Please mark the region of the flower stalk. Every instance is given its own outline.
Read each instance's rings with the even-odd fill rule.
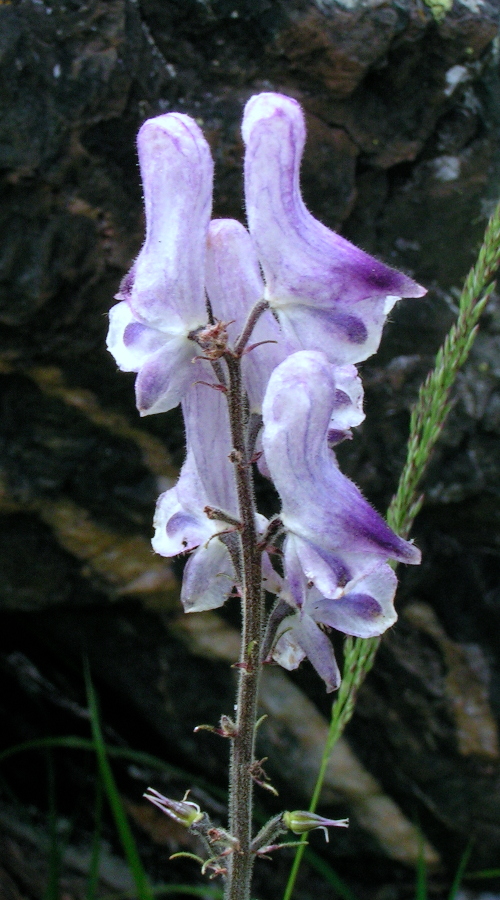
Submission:
[[[255,753],[255,737],[260,669],[260,655],[265,613],[262,583],[262,569],[256,524],[256,511],[252,467],[248,457],[246,405],[242,384],[240,359],[228,353],[226,360],[229,375],[228,406],[233,448],[232,452],[237,490],[241,526],[242,577],[241,591],[242,621],[241,647],[238,671],[237,711],[234,736],[231,743],[229,817],[229,830],[237,842],[236,849],[228,863],[228,876],[225,896],[227,900],[246,900],[249,895],[254,856],[251,849],[252,835],[253,779],[252,773]]]

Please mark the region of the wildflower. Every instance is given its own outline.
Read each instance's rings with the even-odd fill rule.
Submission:
[[[358,488],[340,472],[333,454],[328,447],[328,434],[336,401],[335,367],[330,364],[324,354],[312,351],[300,351],[288,357],[271,375],[263,406],[264,431],[262,439],[267,465],[282,502],[281,518],[286,529],[296,537],[295,550],[312,581],[320,577],[319,572],[326,564],[336,573],[336,583],[344,567],[337,561],[343,553],[366,553],[414,564],[420,562],[420,553],[414,545],[398,537],[363,497]]]
[[[155,533],[152,541],[153,549],[162,556],[170,557],[193,550],[184,570],[181,599],[186,612],[206,610],[222,606],[237,579],[227,546],[217,536],[228,533],[228,524],[223,520],[209,519],[205,511],[206,507],[214,507],[234,517],[238,509],[235,482],[231,464],[228,457],[231,447],[227,406],[221,393],[210,387],[209,383],[192,384],[183,403],[186,426],[187,456],[176,485],[158,498],[154,521]]]
[[[306,209],[300,193],[299,172],[305,139],[304,115],[297,101],[276,93],[261,93],[251,98],[246,105],[242,126],[243,139],[246,145],[245,164],[245,193],[248,222],[266,282],[265,296],[278,318],[285,336],[304,349],[323,350],[331,362],[342,365],[361,362],[377,350],[386,316],[396,301],[403,297],[422,297],[427,291],[405,275],[384,265],[320,223]]]
[[[203,814],[198,804],[186,800],[189,790],[185,795],[182,801],[175,801],[166,797],[154,789],[149,787],[143,796],[176,822],[184,827],[189,828],[203,818]]]
[[[121,370],[137,372],[136,387],[137,406],[142,415],[166,411],[178,405],[193,379],[191,360],[201,351],[188,335],[208,322],[204,294],[204,276],[207,234],[211,211],[213,164],[208,144],[196,123],[186,115],[171,113],[148,120],[141,126],[137,141],[144,192],[146,220],[146,239],[138,257],[124,280],[116,297],[120,302],[111,309],[107,345]]]
[[[233,345],[241,332],[250,311],[264,296],[264,286],[253,242],[247,230],[239,222],[229,219],[211,221],[209,228],[207,254],[206,288],[214,315],[227,323],[227,332]],[[265,310],[255,325],[248,345],[242,359],[242,376],[248,397],[250,413],[261,413],[263,398],[271,372],[293,350],[285,342],[278,323],[270,311]]]
[[[327,827],[348,827],[350,821],[346,818],[337,820],[328,819],[313,812],[296,810],[292,812],[285,811],[282,815],[284,825],[295,834],[303,834],[316,829],[323,829],[327,843],[329,839]]]

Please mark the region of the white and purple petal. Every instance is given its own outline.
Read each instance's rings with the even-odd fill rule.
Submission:
[[[238,503],[234,470],[234,465],[229,458],[232,448],[227,401],[222,392],[217,389],[217,381],[214,374],[205,361],[199,360],[192,367],[193,378],[182,404],[185,424],[187,449],[193,454],[199,479],[202,483],[208,505],[219,508],[234,516],[238,514]]]
[[[384,265],[321,224],[306,209],[300,193],[299,173],[306,133],[303,113],[298,103],[291,98],[275,93],[263,93],[250,98],[245,110],[241,132],[246,146],[245,163],[245,195],[249,230],[254,240],[266,283],[266,297],[278,316],[285,335],[307,349],[323,350],[336,365],[363,361],[377,349],[387,312],[396,300],[402,297],[421,297],[426,291],[406,276]]]
[[[305,601],[307,585],[314,584],[319,591],[325,596],[335,596],[338,591],[340,585],[345,585],[351,578],[352,573],[345,560],[346,554],[341,557],[338,553],[326,550],[310,541],[301,538],[290,531],[286,538],[283,550],[284,556],[285,573],[294,599],[298,605],[302,605]],[[300,586],[301,590],[300,594],[296,587],[293,591],[292,585]],[[297,600],[301,597],[300,604]]]
[[[228,323],[228,334],[233,343],[241,332],[250,311],[264,296],[264,285],[252,240],[248,232],[241,223],[231,219],[221,219],[210,222],[207,247],[206,288],[214,317]],[[242,359],[242,369],[244,384],[249,400],[250,412],[260,412],[263,398],[269,377],[276,365],[283,360],[290,351],[286,346],[279,325],[270,311],[266,310],[258,319],[248,344],[249,349]]]
[[[141,366],[151,355],[159,350],[166,343],[167,337],[161,332],[139,321],[133,313],[128,303],[121,301],[109,310],[109,328],[107,336],[107,347],[114,357],[120,369],[129,372],[138,372]]]
[[[108,347],[121,369],[137,372],[136,395],[139,411],[144,415],[166,411],[178,404],[190,382],[190,362],[199,352],[196,344],[188,338],[190,332],[206,324],[204,281],[206,242],[211,210],[213,163],[208,145],[198,125],[189,116],[173,113],[147,120],[140,129],[137,142],[144,193],[146,220],[146,235],[144,244],[130,271],[122,281],[117,297],[120,302],[111,310]]]
[[[122,286],[122,299],[126,299],[137,317],[162,330],[168,330],[168,318],[174,314],[183,321],[188,331],[205,323],[204,276],[206,239],[211,214],[213,171],[213,162],[208,144],[196,122],[188,116],[177,113],[170,113],[147,120],[140,129],[137,142],[144,195],[146,222],[146,235],[145,242],[135,263],[129,281]]]
[[[155,535],[152,540],[153,549],[162,556],[171,557],[190,550],[209,539],[216,529],[215,523],[207,518],[203,511],[206,504],[206,495],[196,470],[193,454],[189,453],[182,468],[176,486],[161,494],[157,502],[154,520]]]
[[[342,633],[364,638],[380,635],[396,622],[397,616],[393,603],[397,585],[397,578],[391,567],[386,564],[375,563],[371,570],[364,576],[346,585],[340,596],[333,599],[311,595],[307,607],[309,613],[315,621],[334,628]]]
[[[192,384],[195,376],[195,370],[192,365],[194,356],[194,344],[183,336],[176,336],[168,339],[166,335],[163,346],[147,358],[139,369],[135,384],[136,404],[141,416],[157,413],[165,412],[176,407],[181,401]]]
[[[206,543],[199,546],[189,558],[184,571],[181,592],[181,599],[185,612],[199,612],[220,607],[225,603],[235,582],[234,569],[227,548],[216,537]]]
[[[272,657],[280,665],[290,671],[296,668],[306,656],[325,683],[328,692],[335,690],[340,686],[341,677],[331,642],[329,638],[306,612],[299,612],[284,619],[280,627],[280,635],[273,650]]]
[[[361,380],[355,366],[336,366],[334,371],[335,387],[335,400],[328,430],[328,443],[330,447],[334,446],[351,435],[350,429],[359,425],[366,418],[363,409],[363,389]]]
[[[414,545],[398,537],[363,497],[358,488],[340,472],[327,443],[328,431],[335,400],[334,369],[323,354],[311,351],[301,351],[290,356],[273,371],[263,404],[264,431],[262,441],[267,465],[282,502],[281,518],[287,529],[315,546],[331,553],[360,552],[374,553],[385,559],[391,558],[416,565],[420,560],[420,553]]]

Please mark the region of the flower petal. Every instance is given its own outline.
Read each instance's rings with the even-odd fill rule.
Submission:
[[[328,444],[332,447],[347,437],[351,437],[350,428],[358,426],[366,418],[363,409],[363,387],[355,366],[337,366],[334,375],[336,388],[334,405],[328,429]]]
[[[137,142],[144,193],[146,220],[146,240],[128,278],[122,285],[121,298],[127,301],[138,318],[155,327],[168,331],[168,322],[173,313],[184,322],[188,331],[206,323],[204,292],[205,246],[211,210],[213,163],[208,145],[198,125],[187,115],[171,113],[147,120],[140,129]]]
[[[300,342],[301,347],[323,350],[331,361],[338,364],[354,363],[365,359],[376,351],[389,305],[400,297],[421,297],[427,292],[406,276],[384,265],[321,224],[306,209],[300,193],[299,172],[305,139],[305,125],[302,110],[295,100],[276,93],[263,93],[250,98],[245,110],[241,132],[246,145],[245,166],[245,194],[249,230],[254,240],[266,283],[266,297],[277,314],[285,335]]]
[[[192,364],[194,353],[194,344],[181,335],[164,342],[163,346],[157,351],[148,357],[141,366],[135,383],[136,403],[141,416],[164,412],[174,408],[179,404],[187,391],[195,376],[195,371]]]
[[[216,537],[207,543],[200,546],[189,559],[184,570],[181,594],[181,599],[185,612],[197,612],[217,608],[224,604],[235,582],[234,570],[227,549]]]
[[[189,454],[183,466],[176,485],[169,490],[161,494],[157,502],[154,520],[155,535],[152,540],[153,549],[162,556],[171,557],[190,550],[209,539],[216,529],[216,523],[209,520],[203,512],[207,500],[195,467],[193,455]]]
[[[198,474],[204,489],[208,504],[220,508],[233,515],[238,514],[238,504],[234,471],[234,466],[228,458],[232,448],[227,402],[221,392],[216,389],[217,382],[214,374],[206,362],[201,360],[192,367],[193,381],[185,396],[183,403],[187,447],[194,457]]]
[[[316,622],[320,622],[347,634],[365,638],[380,635],[398,619],[393,603],[397,585],[397,577],[389,565],[379,563],[364,577],[353,583],[347,585],[342,595],[336,599],[328,599],[324,598],[312,600],[308,607],[308,612]]]
[[[351,579],[351,571],[345,563],[345,559],[323,549],[308,541],[303,540],[296,535],[289,533],[286,538],[284,551],[287,580],[292,556],[292,552],[296,554],[297,560],[306,582],[314,584],[321,594],[328,597],[337,595],[339,584],[345,584]]]
[[[121,371],[138,372],[142,364],[154,353],[164,345],[166,338],[164,334],[140,322],[134,315],[128,303],[122,301],[111,308],[109,312],[109,328],[107,338],[107,347],[114,357]]]
[[[321,549],[334,553],[362,551],[415,564],[421,559],[416,547],[395,535],[382,518],[363,497],[357,487],[340,472],[327,445],[328,428],[335,403],[334,369],[322,353],[302,351],[290,356],[275,369],[270,379],[263,406],[263,446],[267,464],[282,501],[281,517],[286,528]]]
[[[309,615],[301,614],[295,629],[295,635],[298,642],[306,654],[309,660],[326,685],[327,692],[331,692],[339,687],[341,680],[341,675],[336,661],[332,643],[326,634],[320,629]]]
[[[272,655],[273,660],[288,671],[294,671],[306,657],[306,653],[299,643],[295,631],[294,626],[298,620],[298,614],[287,617],[281,624],[280,629],[282,633],[276,643],[273,650]]]
[[[233,342],[239,335],[250,311],[264,295],[264,285],[252,240],[244,226],[232,219],[212,220],[209,229],[207,255],[206,288],[214,315],[217,319],[232,323],[228,327],[228,333]],[[279,326],[271,312],[266,310],[257,321],[248,345],[266,341],[273,342],[254,347],[242,357],[243,378],[250,405],[250,412],[260,412],[263,398],[269,377],[275,366],[285,358],[288,352]]]

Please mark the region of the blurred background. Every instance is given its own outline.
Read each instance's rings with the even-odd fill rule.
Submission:
[[[140,420],[134,406],[133,375],[120,374],[105,349],[106,315],[118,285],[141,246],[144,224],[134,135],[145,118],[174,109],[195,116],[210,142],[216,163],[215,215],[243,219],[241,113],[248,96],[266,89],[297,97],[306,111],[309,135],[302,171],[303,196],[315,216],[385,262],[403,269],[430,289],[424,300],[401,302],[386,330],[380,353],[362,366],[368,418],[339,453],[342,467],[382,513],[387,507],[404,460],[410,406],[454,317],[458,295],[500,191],[499,1],[490,0],[297,0],[4,0],[0,4],[0,166],[3,190],[0,218],[0,897],[10,900],[72,900],[141,895],[137,849],[150,881],[173,895],[216,896],[217,884],[201,879],[195,862],[167,859],[175,851],[197,852],[191,838],[141,798],[148,784],[177,799],[186,791],[218,821],[224,822],[228,745],[218,737],[192,729],[232,711],[238,618],[236,602],[217,612],[183,617],[178,597],[181,566],[153,555],[150,545],[154,504],[160,491],[173,484],[183,457],[183,430],[179,411]],[[416,869],[432,897],[447,897],[460,865],[465,872],[461,900],[500,897],[500,795],[498,724],[500,712],[500,307],[495,294],[485,314],[471,358],[457,381],[454,407],[425,483],[426,501],[413,533],[424,554],[421,567],[401,574],[398,625],[385,637],[374,669],[361,691],[355,716],[331,760],[320,809],[328,815],[351,817],[350,830],[332,833],[328,846],[315,834],[294,895],[297,899],[398,900],[416,896]],[[260,750],[280,797],[259,792],[258,816],[307,805],[321,756],[332,701],[307,663],[293,676],[271,667],[264,680]],[[257,865],[255,897],[281,897],[292,850]],[[258,495],[267,511],[277,502],[263,482]]]

